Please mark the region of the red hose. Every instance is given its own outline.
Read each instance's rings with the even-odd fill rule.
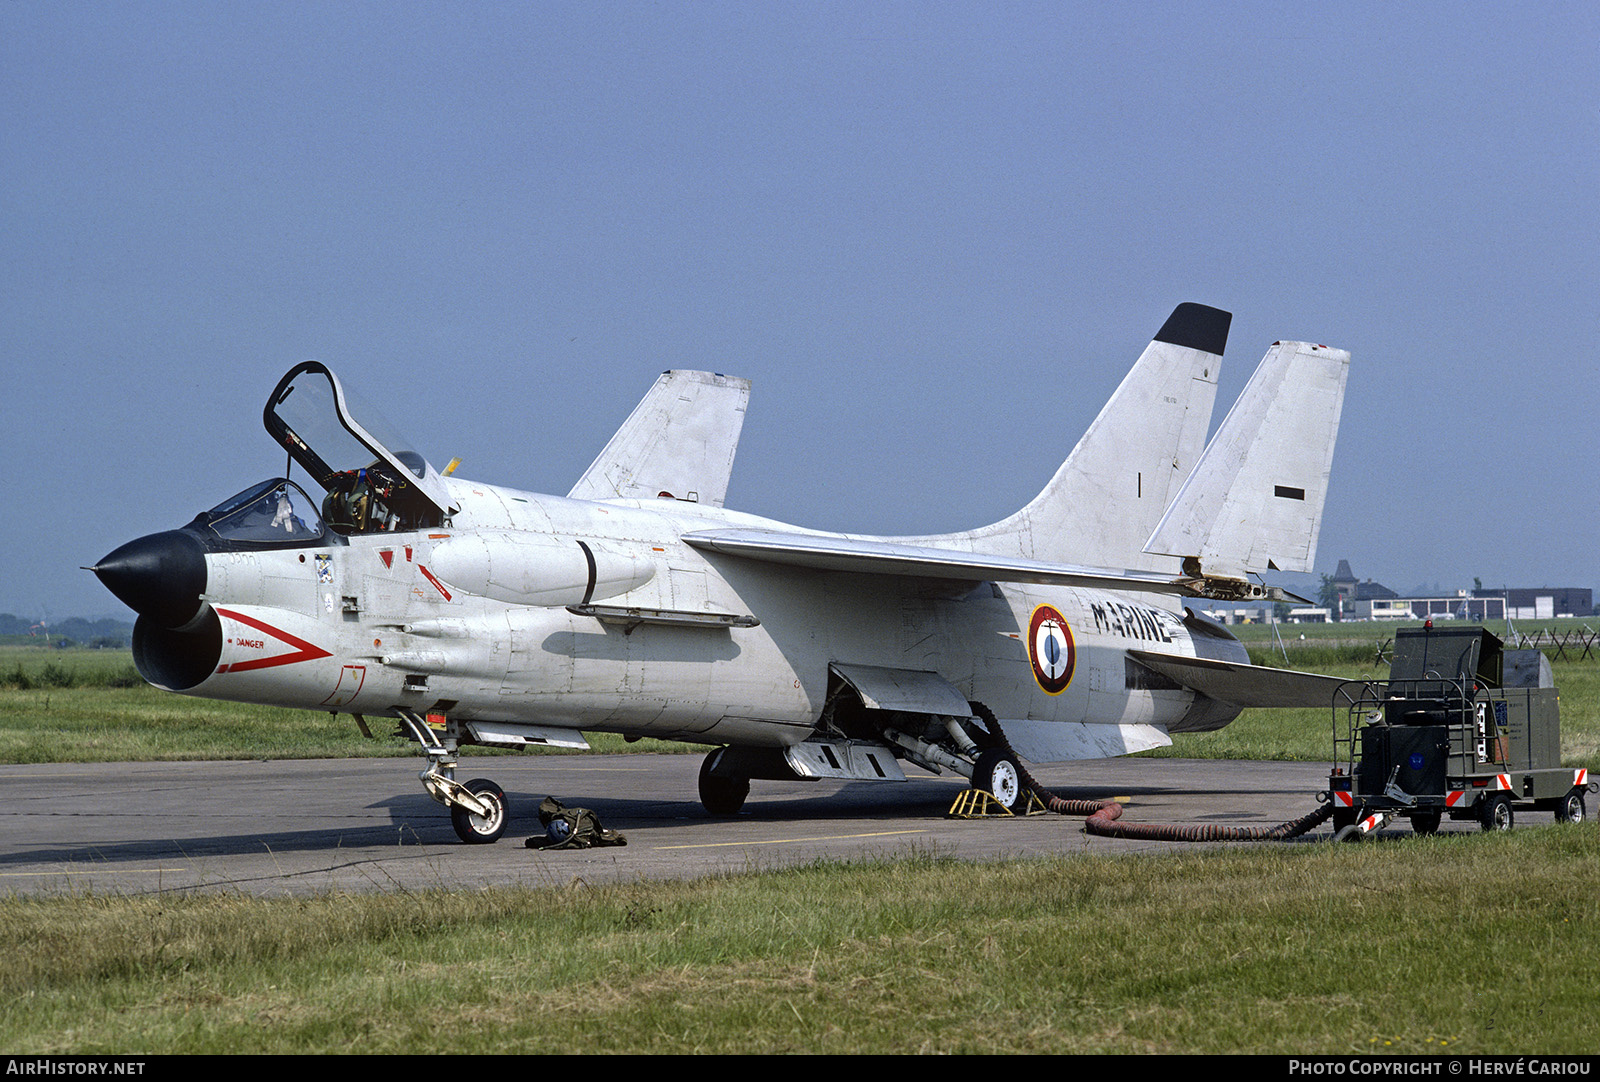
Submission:
[[[1114,801],[1069,800],[1056,796],[1040,785],[1023,769],[1023,780],[1045,803],[1049,810],[1058,814],[1086,816],[1085,832],[1098,836],[1139,840],[1186,842],[1286,840],[1305,833],[1327,820],[1333,812],[1332,803],[1325,804],[1299,819],[1269,827],[1235,827],[1210,824],[1190,826],[1116,822],[1122,814],[1122,805]]]
[[[1058,814],[1086,816],[1085,831],[1098,836],[1140,840],[1187,842],[1283,840],[1300,836],[1327,820],[1334,810],[1332,803],[1324,804],[1301,818],[1269,827],[1233,827],[1210,824],[1193,826],[1116,822],[1122,814],[1121,804],[1110,800],[1077,800],[1058,797],[1036,781],[1018,759],[1023,784],[1040,798],[1049,810]],[[1015,755],[992,712],[979,703],[972,703],[975,712],[1010,754]]]
[[[1130,839],[1185,842],[1230,841],[1265,841],[1290,839],[1305,833],[1328,819],[1334,810],[1331,804],[1325,804],[1299,819],[1269,827],[1236,827],[1211,824],[1188,826],[1140,823],[1113,823],[1121,814],[1120,805],[1107,801],[1108,806],[1089,816],[1085,823],[1085,831],[1099,836]]]

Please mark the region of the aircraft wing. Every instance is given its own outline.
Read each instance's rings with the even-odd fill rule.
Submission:
[[[1339,689],[1348,682],[1337,677],[1246,664],[1133,650],[1127,654],[1141,664],[1215,700],[1246,708],[1330,708]]]
[[[669,497],[723,507],[749,396],[749,380],[704,372],[670,370],[662,374],[569,493],[570,498],[588,500]]]
[[[682,540],[696,548],[759,561],[816,570],[952,580],[1012,582],[1194,596],[1192,585],[1163,574],[1051,563],[1018,557],[961,551],[886,540],[835,535],[738,528],[690,532]]]

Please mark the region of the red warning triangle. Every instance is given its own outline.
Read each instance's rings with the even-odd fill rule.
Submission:
[[[290,652],[250,659],[220,666],[217,673],[245,671],[292,664],[331,656],[330,652],[256,618],[231,610],[217,608],[219,615],[253,629],[290,648]],[[264,650],[271,646],[266,640],[256,639]]]

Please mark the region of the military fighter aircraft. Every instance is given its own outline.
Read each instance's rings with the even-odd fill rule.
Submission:
[[[1116,755],[1170,743],[1169,733],[1219,729],[1246,707],[1329,702],[1326,678],[1253,667],[1232,635],[1180,603],[1185,596],[1234,600],[1282,596],[1255,575],[1311,569],[1348,366],[1347,352],[1307,343],[1276,342],[1210,443],[1205,442],[1231,315],[1186,303],[1174,311],[1044,490],[1018,513],[988,527],[947,535],[887,538],[804,530],[723,507],[749,391],[748,381],[705,372],[667,371],[565,498],[443,476],[319,362],[295,365],[272,390],[262,416],[268,432],[309,475],[319,495],[282,476],[249,487],[181,527],[128,542],[91,568],[135,612],[134,663],[150,684],[182,694],[350,714],[396,718],[429,761],[421,779],[467,843],[494,842],[506,828],[508,801],[493,781],[455,779],[459,746],[587,748],[583,729],[714,744],[700,771],[700,800],[711,815],[737,814],[754,779],[904,780],[901,761],[961,775],[1011,808],[1028,796],[1020,759],[1047,762]]]

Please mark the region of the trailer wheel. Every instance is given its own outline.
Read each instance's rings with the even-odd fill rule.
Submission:
[[[1413,832],[1418,835],[1431,835],[1437,833],[1442,819],[1442,813],[1436,809],[1432,811],[1413,813],[1410,818],[1410,822]]]
[[[1484,831],[1506,832],[1513,829],[1514,817],[1510,796],[1498,795],[1487,798],[1480,804],[1478,812],[1480,825]]]
[[[1586,816],[1586,808],[1582,788],[1576,787],[1559,800],[1555,812],[1555,820],[1562,822],[1582,823]]]

